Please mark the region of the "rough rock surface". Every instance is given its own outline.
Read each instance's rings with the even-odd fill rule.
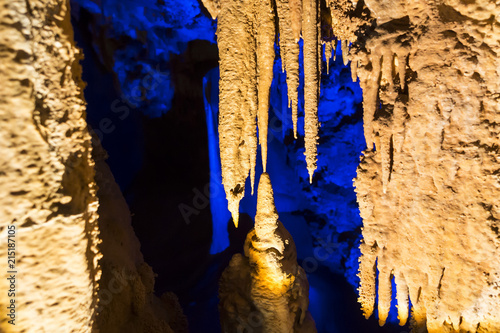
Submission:
[[[392,279],[396,282],[399,317],[402,324],[408,319],[408,298],[412,303],[412,321],[415,331],[442,332],[500,332],[500,237],[499,232],[500,206],[500,168],[500,105],[499,101],[500,3],[496,1],[391,1],[366,0],[372,24],[354,44],[350,58],[363,89],[365,136],[368,148],[361,160],[355,184],[364,225],[360,277],[360,301],[367,317],[373,313],[377,284],[379,322],[384,324],[390,308]],[[338,22],[350,23],[350,17],[335,17]]]
[[[360,301],[367,317],[373,313],[378,285],[378,307],[380,324],[384,324],[390,309],[392,280],[396,282],[399,317],[402,325],[409,318],[409,299],[412,303],[412,323],[416,331],[442,332],[447,331],[496,332],[500,330],[500,297],[499,184],[500,141],[499,137],[500,109],[499,100],[500,2],[487,0],[467,1],[442,0],[392,1],[373,0],[359,1],[327,1],[333,33],[343,42],[343,57],[346,64],[350,59],[353,78],[358,78],[363,89],[364,131],[367,147],[362,158],[355,183],[362,217],[364,221],[362,252],[360,267]],[[301,29],[305,39],[305,58],[311,58],[314,21],[307,23],[307,17],[313,17],[315,1],[303,1]],[[277,1],[280,31],[288,24],[291,33],[298,22],[279,13],[284,2]],[[288,35],[280,36],[285,68],[287,60],[286,39]],[[325,50],[327,55],[331,54],[332,45],[329,41]],[[222,47],[221,54],[232,51]],[[235,166],[223,162],[223,168]],[[222,10],[218,13],[223,20],[225,15]],[[238,25],[238,19],[227,22]],[[308,158],[308,169],[313,165]]]
[[[263,173],[259,182],[257,212],[255,219],[255,228],[248,233],[244,248],[246,255],[235,254],[221,277],[219,291],[222,332],[271,332],[276,333],[293,332],[316,333],[314,321],[307,310],[309,303],[309,287],[304,270],[297,264],[296,249],[292,238],[278,218],[274,202],[273,192],[268,174]]]
[[[131,224],[131,215],[124,198],[105,160],[108,154],[99,146],[95,146],[93,151],[96,173],[95,179],[98,187],[99,209],[99,226],[101,242],[99,249],[102,254],[100,265],[102,269],[102,276],[99,282],[99,301],[97,309],[96,326],[99,332],[112,333],[128,332],[133,333],[149,332],[154,333],[165,333],[169,332],[182,333],[188,332],[187,321],[183,314],[176,296],[172,293],[165,293],[159,298],[154,293],[155,275],[151,267],[146,263],[140,250],[140,245]]]
[[[137,239],[130,224],[130,215],[124,199],[103,158],[105,154],[99,147],[93,149],[85,118],[84,84],[81,79],[80,52],[74,45],[68,2],[59,0],[29,1],[8,1],[0,2],[0,141],[0,259],[7,264],[7,227],[14,225],[17,230],[15,244],[17,280],[16,295],[10,298],[3,291],[0,297],[0,304],[3,309],[15,298],[17,315],[14,326],[7,322],[10,318],[3,315],[0,320],[0,332],[187,332],[187,325],[175,296],[168,292],[160,298],[153,295],[154,274],[150,267],[144,263]],[[0,286],[2,291],[10,289],[3,272]]]
[[[269,1],[204,0],[203,2],[213,17],[218,17],[217,36],[220,60],[219,109],[219,136],[222,171],[222,179],[228,201],[228,207],[236,226],[238,222],[239,203],[243,197],[246,180],[249,174],[253,193],[257,147],[257,115],[259,128],[259,139],[262,150],[263,169],[266,170],[269,102],[269,91],[272,81],[272,67],[274,56],[275,25],[277,20],[283,68],[287,73],[287,80],[289,103],[292,109],[292,115],[294,134],[297,139],[297,126],[300,48],[298,43],[302,32],[304,40],[304,51],[305,103],[304,107],[305,117],[305,153],[310,182],[317,167],[318,119],[317,112],[319,93],[321,66],[320,17],[320,3],[316,0],[307,0],[303,4],[299,1]],[[273,14],[276,6],[277,17]]]
[[[74,45],[67,1],[53,0],[27,1],[5,0],[0,2],[0,189],[0,256],[3,268],[7,260],[7,225],[16,225],[16,250],[17,292],[15,296],[18,316],[15,329],[19,332],[91,332],[95,321],[96,292],[100,271],[97,263],[100,256],[98,252],[97,205],[90,137],[85,120],[85,103],[83,99],[83,83],[80,78],[79,51]],[[0,329],[8,332],[14,327],[6,322],[7,316],[1,315]],[[9,301],[7,293],[1,292],[0,301],[3,310]],[[1,291],[6,289],[5,270],[2,274]]]

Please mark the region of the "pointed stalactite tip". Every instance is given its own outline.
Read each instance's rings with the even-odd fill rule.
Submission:
[[[231,212],[232,218],[232,220],[236,229],[238,228],[239,220],[239,212]]]

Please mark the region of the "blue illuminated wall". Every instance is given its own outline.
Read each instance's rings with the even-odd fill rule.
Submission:
[[[194,0],[168,0],[167,2],[155,0],[102,0],[99,4],[90,0],[74,0],[73,3],[84,8],[96,16],[101,27],[110,27],[95,33],[105,33],[101,38],[105,41],[101,44],[94,43],[94,47],[102,53],[113,52],[113,63],[109,64],[117,75],[122,93],[128,103],[140,109],[143,113],[156,118],[170,109],[174,92],[174,86],[169,83],[171,76],[168,63],[172,54],[179,54],[185,51],[188,42],[199,39],[215,42],[215,22],[201,12],[198,2]],[[114,45],[107,44],[107,40],[115,40]],[[158,80],[162,80],[162,84],[154,85]],[[145,81],[145,77],[153,77]],[[103,56],[102,62],[107,63]]]

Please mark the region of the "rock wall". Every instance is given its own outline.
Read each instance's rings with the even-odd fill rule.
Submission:
[[[128,332],[133,333],[140,333],[144,332],[159,333],[171,332],[180,333],[188,332],[187,322],[182,312],[176,296],[172,293],[168,292],[159,297],[154,294],[155,275],[151,267],[146,263],[140,250],[140,244],[131,225],[131,215],[124,198],[105,160],[107,156],[106,152],[99,146],[95,146],[93,156],[96,162],[96,182],[98,186],[99,210],[99,228],[102,241],[99,247],[102,254],[100,264],[102,268],[102,276],[100,280],[99,296],[96,323],[99,332],[112,333]]]
[[[4,309],[15,301],[15,317],[6,317],[3,309],[0,321],[0,332],[187,332],[187,323],[174,294],[166,293],[160,298],[154,295],[154,272],[144,261],[140,250],[140,246],[130,223],[130,213],[121,192],[104,160],[106,154],[98,144],[93,148],[85,117],[84,84],[81,78],[81,51],[75,47],[69,13],[69,2],[61,0],[21,1],[0,1],[0,69],[2,85],[0,91],[0,255],[2,262],[0,306]],[[16,256],[9,270],[15,272],[14,294],[8,295],[5,291],[13,288],[5,277],[7,258],[13,256],[14,251]],[[16,229],[15,237],[8,238],[8,230]]]
[[[91,332],[95,324],[96,291],[100,275],[98,243],[96,189],[94,179],[94,164],[91,157],[91,140],[85,120],[85,103],[83,99],[83,83],[80,78],[81,70],[78,62],[81,57],[80,51],[74,46],[67,1],[56,0],[24,1],[6,0],[0,2],[0,154],[0,257],[2,261],[2,291],[6,290],[7,227],[12,225],[16,227],[15,248],[16,293],[10,300],[4,291],[0,297],[2,309],[15,298],[17,316],[14,327],[7,322],[8,317],[1,315],[0,326],[3,331],[34,332]]]
[[[364,228],[360,272],[360,301],[367,317],[372,314],[375,304],[376,285],[378,285],[378,307],[380,324],[384,324],[390,308],[392,279],[396,283],[399,318],[402,325],[408,318],[408,299],[412,301],[412,321],[415,331],[442,332],[498,332],[500,328],[500,235],[498,231],[500,215],[500,167],[500,106],[499,101],[500,3],[488,1],[399,1],[388,5],[383,1],[367,0],[363,9],[365,24],[358,24],[358,33],[349,58],[363,88],[365,136],[368,148],[362,158],[355,183]],[[349,15],[356,16],[355,11],[336,17],[337,22],[354,25]]]

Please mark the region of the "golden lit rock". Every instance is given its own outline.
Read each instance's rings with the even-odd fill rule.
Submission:
[[[83,83],[80,77],[81,70],[78,62],[81,57],[80,51],[74,45],[68,2],[55,0],[27,1],[5,0],[0,2],[0,73],[1,80],[0,99],[0,210],[0,256],[4,270],[7,262],[7,227],[14,225],[17,231],[15,239],[17,289],[15,295],[17,314],[15,327],[8,323],[3,309],[0,321],[0,331],[10,331],[13,326],[18,332],[91,332],[95,326],[98,281],[100,277],[98,242],[96,186],[94,180],[94,163],[91,157],[91,140],[85,120],[85,103],[83,99]],[[0,303],[4,310],[10,299],[5,291],[5,271],[2,271]]]
[[[263,169],[266,170],[269,102],[269,91],[272,80],[272,74],[274,59],[275,23],[277,18],[279,25],[279,42],[283,68],[286,72],[289,103],[292,109],[294,135],[297,139],[298,89],[299,83],[299,56],[300,50],[298,42],[302,33],[304,39],[305,111],[305,153],[310,182],[316,168],[318,131],[319,126],[317,113],[321,68],[320,13],[318,0],[303,2],[296,0],[291,1],[277,0],[274,4],[271,0],[255,1],[245,1],[227,0],[215,1],[205,0],[204,3],[213,18],[218,17],[217,37],[220,61],[219,106],[220,111],[219,124],[220,150],[223,182],[228,202],[228,208],[232,215],[234,223],[238,225],[239,203],[244,195],[246,178],[250,175],[253,194],[257,145],[257,122],[259,127],[259,140],[262,150]],[[273,16],[275,5],[278,17]]]
[[[500,104],[497,94],[500,86],[499,70],[500,35],[493,26],[498,26],[498,4],[472,1],[467,3],[439,4],[417,1],[411,5],[401,2],[388,4],[382,1],[370,0],[365,2],[376,22],[375,32],[355,46],[355,52],[350,57],[356,64],[363,95],[365,135],[368,147],[361,160],[355,184],[364,225],[360,264],[360,301],[367,318],[378,307],[380,325],[385,323],[391,304],[391,280],[395,279],[400,323],[404,324],[408,317],[408,299],[412,302],[411,320],[414,331],[443,332],[500,332],[500,269],[500,258],[497,209],[500,186],[498,177],[500,134],[498,129]],[[378,283],[378,306],[374,301]],[[493,20],[493,25],[486,24],[486,18]],[[488,11],[491,16],[478,14]]]
[[[262,173],[258,188],[258,194],[257,213],[255,217],[255,228],[248,233],[245,245],[245,255],[235,254],[221,277],[219,291],[222,332],[234,332],[245,329],[250,329],[254,332],[271,332],[275,333],[294,332],[316,332],[315,324],[307,309],[309,304],[308,295],[309,286],[305,272],[297,263],[296,251],[293,239],[278,218],[278,214],[275,207],[272,187],[268,173]]]

